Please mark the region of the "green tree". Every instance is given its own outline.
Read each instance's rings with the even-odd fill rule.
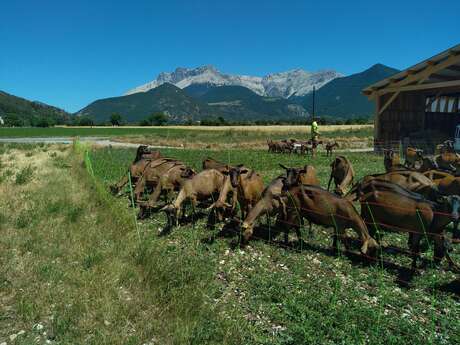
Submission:
[[[47,118],[40,118],[42,119],[38,119],[34,124],[34,126],[39,127],[46,128],[51,126],[51,120]]]
[[[151,124],[157,126],[161,126],[165,125],[168,121],[168,116],[162,113],[155,113],[150,116],[150,120]]]
[[[5,126],[12,127],[21,127],[25,125],[23,120],[16,114],[13,114],[9,113],[11,114],[6,114],[4,118],[3,118],[5,125]]]
[[[113,113],[110,117],[110,123],[114,126],[120,126],[122,122],[122,117],[121,115],[117,113]]]
[[[83,116],[79,118],[78,123],[79,126],[92,126],[94,125],[94,121],[89,117],[87,116]]]

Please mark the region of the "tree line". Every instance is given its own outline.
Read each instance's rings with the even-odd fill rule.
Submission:
[[[311,117],[307,118],[302,118],[259,120],[242,121],[234,120],[227,120],[221,116],[217,117],[207,117],[197,121],[192,121],[190,118],[181,123],[171,121],[168,115],[160,112],[156,112],[143,119],[137,124],[141,126],[162,126],[170,124],[181,125],[219,126],[240,125],[309,125],[313,120]],[[21,127],[25,126],[40,127],[50,127],[56,125],[91,126],[122,126],[128,123],[120,113],[113,113],[110,117],[108,121],[98,122],[87,116],[74,116],[67,119],[67,121],[56,121],[56,119],[47,117],[35,117],[26,122],[16,115],[3,115],[4,126],[11,127]],[[321,125],[334,125],[373,124],[373,117],[366,118],[362,117],[344,119],[325,116],[321,116],[314,119]]]

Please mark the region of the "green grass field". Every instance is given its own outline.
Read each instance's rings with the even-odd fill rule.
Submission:
[[[305,243],[299,244],[294,234],[290,238],[291,246],[285,247],[281,238],[270,241],[255,239],[244,251],[235,246],[237,233],[219,237],[219,229],[212,231],[204,229],[204,221],[176,228],[167,236],[159,237],[158,232],[167,222],[161,213],[136,224],[134,220],[136,210],[129,207],[129,198],[115,198],[107,193],[108,186],[120,178],[133,158],[134,149],[90,149],[86,161],[91,163],[94,178],[84,169],[82,153],[74,153],[68,148],[57,149],[53,146],[0,145],[0,300],[6,311],[5,317],[0,317],[0,343],[23,328],[26,332],[15,340],[17,344],[43,343],[47,340],[61,344],[406,344],[458,344],[460,340],[460,282],[455,274],[445,269],[428,268],[413,277],[409,274],[410,258],[390,250],[383,251],[383,263],[369,264],[359,256],[342,252],[338,257],[330,251],[330,231],[316,226],[313,240],[303,233]],[[257,150],[230,150],[222,151],[169,149],[162,153],[180,159],[199,170],[202,159],[210,156],[231,164],[244,163],[260,172],[267,183],[282,172],[277,163],[293,166],[312,164],[316,167],[323,187],[327,183],[330,159],[321,155],[315,159],[273,154]],[[349,153],[358,177],[383,170],[382,158],[371,154]],[[384,237],[385,245],[405,248],[406,237],[398,234],[389,234]],[[454,248],[453,259],[460,261],[459,248]],[[45,334],[33,325],[44,325]],[[423,255],[431,258],[431,250]]]
[[[271,244],[261,240],[252,242],[250,249],[243,251],[229,249],[237,237],[219,239],[211,244],[202,244],[210,236],[201,223],[194,228],[185,226],[174,230],[167,238],[156,238],[157,231],[166,223],[162,213],[141,225],[142,236],[152,239],[156,246],[167,246],[171,243],[187,243],[186,248],[191,248],[212,273],[209,278],[209,286],[217,285],[217,295],[212,291],[213,304],[222,315],[232,314],[231,319],[244,337],[240,340],[245,343],[287,344],[312,343],[343,343],[350,344],[373,343],[384,344],[423,343],[427,340],[432,343],[454,343],[460,340],[460,328],[456,321],[460,315],[460,306],[457,300],[458,296],[444,291],[460,287],[455,275],[451,272],[429,269],[414,277],[409,275],[410,258],[385,251],[383,257],[386,263],[382,269],[379,263],[369,266],[354,257],[350,258],[343,254],[338,259],[329,252],[330,232],[317,227],[317,235],[314,240],[307,240],[307,248],[285,248],[279,243]],[[262,174],[266,183],[283,172],[278,163],[290,166],[300,166],[308,163],[316,166],[322,185],[326,185],[329,175],[329,164],[331,159],[321,156],[313,160],[295,156],[269,154],[264,151],[234,151],[208,152],[201,150],[167,150],[164,154],[178,158],[199,170],[203,158],[210,156],[230,164],[244,163]],[[106,150],[95,150],[90,155],[95,174],[106,186],[117,180],[133,157],[134,150]],[[352,162],[359,177],[383,170],[382,158],[371,154],[357,154],[346,154]],[[386,244],[405,248],[406,237],[398,234],[385,235]],[[200,268],[192,267],[193,275],[200,275]],[[142,265],[150,265],[151,254]],[[458,248],[454,256],[460,259]],[[119,200],[126,208],[126,200]]]

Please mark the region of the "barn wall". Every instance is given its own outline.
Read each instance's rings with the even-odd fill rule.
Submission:
[[[425,117],[425,111],[424,107],[425,101],[425,96],[420,93],[401,93],[381,115],[376,117],[378,121],[378,127],[377,140],[381,142],[394,141],[400,140],[405,137],[414,132],[418,132],[424,129]],[[391,94],[381,97],[380,104],[384,105],[391,96]]]
[[[454,136],[456,124],[460,124],[460,118],[459,114],[435,113],[425,112],[425,107],[426,97],[430,95],[435,95],[441,91],[438,89],[426,91],[418,91],[401,93],[381,115],[376,115],[375,126],[376,124],[376,136],[375,138],[376,146],[389,147],[394,146],[398,141],[407,142],[404,138],[410,138],[410,142],[426,142],[427,146],[431,146]],[[379,98],[380,106],[383,106],[392,94],[388,94]],[[460,88],[452,89],[442,90],[442,93],[449,92],[460,92]]]

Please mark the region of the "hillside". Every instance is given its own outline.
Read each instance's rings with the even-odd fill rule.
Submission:
[[[78,116],[88,116],[92,118],[97,122],[101,122],[108,121],[112,113],[118,113],[122,115],[124,120],[128,122],[138,122],[155,112],[163,112],[169,115],[171,122],[181,122],[190,118],[194,120],[201,118],[202,115],[209,115],[209,110],[207,105],[191,97],[179,88],[171,84],[166,83],[154,89],[144,92],[124,96],[108,98],[95,101],[75,114]]]
[[[371,84],[388,77],[398,72],[398,70],[381,64],[377,64],[362,72],[345,77],[336,78],[325,85],[316,92],[316,114],[323,116],[325,115],[337,118],[368,117],[372,115],[374,110],[374,104],[361,94],[361,90]],[[311,93],[302,97],[290,98],[302,105],[311,113],[312,107],[312,94]]]
[[[2,118],[6,125],[17,126],[43,126],[47,124],[53,125],[54,124],[65,124],[69,119],[69,114],[62,109],[39,102],[30,101],[26,99],[15,96],[2,91],[0,91],[0,117]]]
[[[305,110],[300,106],[282,98],[274,97],[264,97],[257,94],[247,88],[239,86],[223,86],[212,88],[198,99],[207,103],[213,111],[212,112],[233,120],[246,120],[248,121],[262,119],[290,119],[302,116],[306,116]]]
[[[305,111],[300,105],[294,104],[286,99],[260,96],[245,87],[237,86],[230,86],[212,87],[208,85],[199,86],[195,85],[189,89],[183,90],[171,84],[165,83],[151,90],[130,95],[97,100],[78,112],[76,116],[89,116],[97,122],[104,122],[109,120],[111,114],[118,113],[122,115],[125,121],[132,123],[140,121],[155,112],[163,112],[169,116],[169,122],[178,123],[191,120],[196,121],[206,118],[215,117],[222,117],[228,120],[242,120],[251,121],[261,119],[288,119],[306,115]],[[189,92],[196,97],[190,96]]]

